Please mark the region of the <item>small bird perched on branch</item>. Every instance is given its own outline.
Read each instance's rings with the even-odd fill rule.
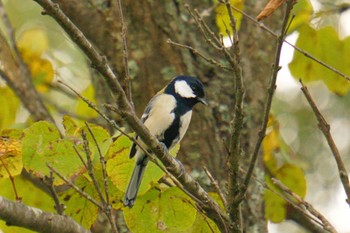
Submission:
[[[202,83],[197,78],[188,76],[177,76],[165,87],[152,98],[148,104],[141,118],[141,120],[151,133],[169,150],[181,141],[188,128],[191,119],[192,109],[198,102],[207,105],[207,103],[204,98],[204,88]],[[134,143],[131,148],[129,156],[131,158],[135,157],[136,163],[124,197],[124,206],[133,207],[145,169],[149,160],[148,156]],[[142,145],[144,144],[140,141],[136,135],[136,140]]]

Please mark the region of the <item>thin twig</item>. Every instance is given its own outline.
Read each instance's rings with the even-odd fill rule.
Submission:
[[[122,45],[123,49],[123,53],[124,73],[125,76],[124,79],[126,82],[127,89],[126,94],[128,98],[130,103],[132,104],[132,96],[131,79],[129,71],[128,58],[127,39],[126,35],[127,33],[127,27],[124,21],[124,19],[122,7],[121,0],[116,1],[118,2],[119,17],[121,28]]]
[[[212,185],[215,189],[219,195],[221,200],[222,201],[224,206],[227,207],[227,202],[225,196],[221,190],[219,186],[217,181],[214,178],[210,172],[207,168],[208,167],[204,166],[203,169],[205,172],[207,176],[210,180]]]
[[[330,126],[325,119],[322,114],[319,110],[308,90],[301,80],[300,81],[302,87],[301,89],[304,94],[314,113],[318,121],[318,126],[321,131],[324,135],[331,150],[337,165],[340,179],[342,183],[345,192],[347,196],[346,202],[350,205],[350,186],[348,174],[338,149],[334,141],[330,132]]]
[[[65,210],[64,204],[61,204],[57,193],[55,189],[54,182],[54,177],[52,171],[50,171],[50,176],[48,177],[45,176],[44,181],[43,181],[47,186],[53,199],[55,203],[55,205],[54,207],[58,214],[60,215],[64,215],[64,208]]]
[[[170,39],[168,39],[167,42],[169,44],[183,48],[190,50],[193,54],[198,55],[203,58],[203,59],[209,63],[214,65],[218,67],[227,70],[231,70],[232,72],[232,68],[226,66],[211,58],[206,57],[206,56],[197,50],[190,46],[181,44],[179,43],[174,42]]]
[[[93,140],[98,151],[99,156],[101,165],[103,178],[106,202],[108,205],[110,202],[109,198],[108,185],[108,179],[106,171],[105,160],[100,148],[94,135],[88,123],[86,121],[85,124]]]
[[[89,201],[99,208],[101,210],[105,209],[104,208],[103,206],[88,194],[80,189],[79,187],[75,185],[75,184],[65,177],[59,172],[55,169],[49,164],[47,162],[47,167],[67,184],[71,187],[82,196]]]
[[[293,197],[298,203],[299,204],[303,205],[308,211],[322,221],[325,230],[334,233],[338,232],[336,230],[328,220],[320,213],[309,203],[302,199],[300,196],[293,192],[280,181],[278,179],[272,178],[271,180],[273,183],[275,185],[286,193]]]
[[[2,164],[2,165],[5,169],[9,176],[14,192],[16,200],[19,201],[21,201],[22,198],[18,196],[18,193],[15,185],[14,178],[11,174],[7,166],[3,160],[1,156],[0,155],[0,160]]]
[[[292,47],[297,51],[304,55],[304,56],[309,58],[312,60],[328,69],[337,74],[348,81],[350,81],[350,77],[332,66],[315,57],[311,54],[296,46],[289,42],[284,38],[283,41],[287,44]],[[279,35],[269,28],[267,27],[262,23],[258,21],[253,17],[244,12],[237,8],[233,6],[231,6],[234,10],[240,13],[261,28],[270,34],[277,38],[279,38]]]
[[[86,136],[86,134],[84,130],[81,130],[81,136],[83,140],[83,147],[86,157],[87,162],[86,162],[88,174],[92,180],[94,187],[98,194],[101,202],[102,202],[103,206],[107,205],[106,204],[106,201],[102,193],[99,185],[94,172],[94,169],[91,156],[91,152],[89,146],[89,142]]]
[[[287,3],[284,17],[281,30],[277,40],[277,46],[275,54],[275,59],[273,67],[272,74],[268,91],[266,98],[262,123],[261,127],[258,134],[258,138],[255,146],[253,152],[247,173],[245,177],[244,182],[245,190],[248,187],[256,162],[258,158],[260,149],[262,142],[265,137],[265,134],[272,102],[274,92],[276,88],[276,83],[278,72],[280,69],[279,63],[281,54],[282,47],[286,33],[286,29],[288,25],[289,16],[293,6],[292,0],[288,0]]]

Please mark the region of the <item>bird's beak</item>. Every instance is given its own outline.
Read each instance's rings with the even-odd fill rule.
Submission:
[[[198,101],[205,105],[208,105],[207,101],[203,98],[199,98],[198,96],[197,100],[198,98]]]

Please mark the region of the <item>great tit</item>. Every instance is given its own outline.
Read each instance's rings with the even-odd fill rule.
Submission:
[[[141,118],[141,120],[151,133],[169,150],[181,141],[188,128],[191,119],[192,109],[198,102],[207,105],[207,103],[204,98],[204,88],[202,83],[197,78],[188,76],[177,76],[152,98],[148,104]],[[149,159],[147,155],[134,143],[131,148],[129,156],[131,158],[135,157],[136,163],[124,197],[124,206],[133,207],[145,169]],[[143,145],[142,141],[136,136],[136,139],[141,146]]]

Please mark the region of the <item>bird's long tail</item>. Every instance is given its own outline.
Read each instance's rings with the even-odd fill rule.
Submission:
[[[133,206],[141,183],[148,160],[147,156],[144,156],[146,157],[142,159],[137,162],[134,169],[130,180],[124,197],[124,206],[128,206],[130,208]]]

